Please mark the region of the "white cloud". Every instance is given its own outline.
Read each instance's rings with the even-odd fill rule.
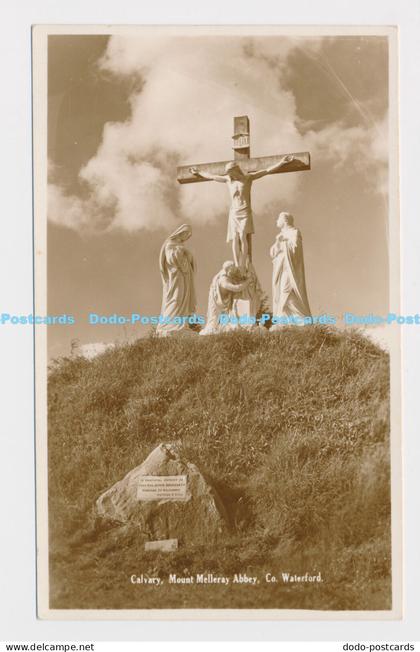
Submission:
[[[329,160],[334,167],[340,167],[349,163],[355,171],[364,173],[375,191],[386,195],[388,188],[388,115],[386,115],[381,123],[373,124],[369,126],[345,127],[337,122],[317,132],[313,131],[306,132],[305,141],[312,154],[313,158],[317,160]]]
[[[116,75],[137,76],[142,80],[141,90],[134,91],[130,99],[132,112],[129,121],[105,124],[101,143],[95,155],[80,171],[80,180],[87,190],[87,199],[65,195],[60,187],[51,183],[49,213],[52,221],[77,229],[121,228],[131,232],[140,229],[169,228],[179,220],[202,224],[227,211],[226,189],[220,184],[204,183],[179,186],[176,180],[176,165],[229,159],[231,155],[232,116],[247,114],[251,121],[251,143],[259,143],[252,153],[256,156],[310,150],[313,155],[342,163],[359,148],[363,156],[376,158],[384,156],[369,129],[345,129],[339,125],[332,125],[320,132],[310,132],[302,136],[297,127],[298,119],[294,95],[282,85],[282,71],[296,43],[290,39],[247,39],[219,37],[128,37],[114,36],[109,41],[106,53],[100,63],[102,68]],[[254,197],[260,211],[279,199],[292,201],[298,188],[300,175],[291,174],[265,180],[255,186]]]

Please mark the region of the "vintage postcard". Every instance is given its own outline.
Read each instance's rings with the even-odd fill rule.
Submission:
[[[398,114],[397,29],[392,27],[178,26],[37,26],[33,27],[35,313],[36,390],[38,616],[53,619],[391,619],[402,618],[400,358],[400,325],[418,317],[399,312]]]

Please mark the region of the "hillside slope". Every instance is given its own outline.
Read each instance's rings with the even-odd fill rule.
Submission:
[[[245,607],[335,609],[390,609],[389,377],[389,356],[357,333],[339,333],[320,327],[299,328],[287,328],[276,334],[264,336],[241,332],[204,338],[178,339],[144,339],[108,352],[89,362],[82,358],[57,360],[49,374],[49,495],[51,570],[51,608]],[[184,455],[210,477],[224,499],[235,529],[224,547],[180,550],[172,555],[144,553],[132,530],[116,537],[110,533],[89,531],[93,504],[99,495],[139,463],[161,442],[177,442]],[[165,585],[164,590],[134,587],[129,581],[130,573],[211,572],[228,575],[237,572],[265,574],[272,571],[298,573],[321,572],[324,582],[318,585],[261,584],[254,587],[192,587]]]

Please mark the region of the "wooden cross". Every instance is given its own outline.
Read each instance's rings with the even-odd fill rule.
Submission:
[[[257,172],[272,166],[280,162],[284,155],[278,155],[253,158],[250,157],[250,129],[248,116],[238,116],[234,118],[234,134],[232,147],[234,151],[234,160],[238,162],[244,173]],[[223,175],[225,172],[225,167],[232,159],[226,161],[203,164],[181,166],[177,168],[177,179],[180,184],[191,183],[200,183],[208,180],[198,177],[191,173],[190,168],[197,168],[198,172],[204,172],[217,175]],[[309,152],[301,152],[299,153],[293,153],[294,160],[270,174],[310,170],[310,156]]]

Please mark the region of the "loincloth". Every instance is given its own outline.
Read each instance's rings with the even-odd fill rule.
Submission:
[[[253,215],[251,210],[247,208],[242,209],[231,209],[229,213],[227,235],[227,243],[233,240],[237,234],[241,236],[254,233]]]

